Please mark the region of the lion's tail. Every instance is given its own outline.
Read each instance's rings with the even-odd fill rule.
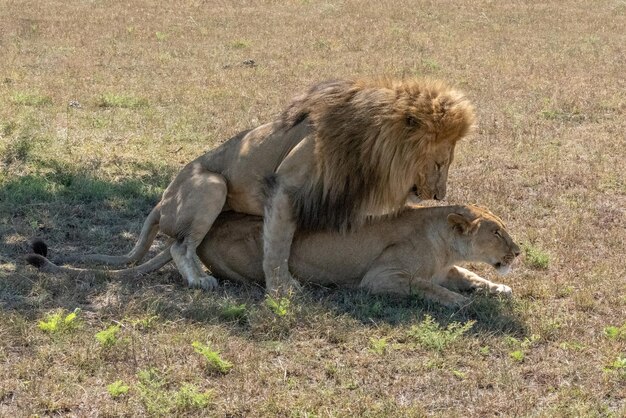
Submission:
[[[160,210],[160,202],[150,213],[144,222],[143,226],[138,239],[133,249],[124,255],[117,256],[102,254],[71,255],[55,258],[56,262],[61,263],[99,262],[107,265],[118,266],[134,263],[142,259],[147,253],[159,230]]]
[[[167,247],[151,259],[141,265],[130,268],[115,270],[89,269],[71,267],[59,266],[48,260],[45,256],[46,250],[42,251],[44,243],[40,243],[38,247],[33,249],[38,253],[27,254],[26,261],[43,272],[56,273],[64,273],[72,277],[76,277],[87,274],[95,274],[102,273],[110,277],[122,279],[135,277],[156,271],[164,266],[172,260],[170,250],[173,240],[168,243]]]

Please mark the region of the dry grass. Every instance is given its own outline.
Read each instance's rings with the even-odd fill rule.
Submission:
[[[0,416],[61,415],[80,416],[199,415],[224,416],[626,416],[626,340],[621,330],[626,322],[626,220],[625,131],[626,4],[622,1],[498,2],[487,1],[371,2],[337,1],[244,2],[235,7],[229,2],[59,2],[51,1],[3,1],[0,16]],[[516,294],[511,302],[477,298],[469,309],[457,313],[417,300],[374,297],[356,292],[309,288],[279,315],[265,302],[261,289],[228,285],[211,294],[185,289],[173,268],[129,284],[92,276],[77,281],[37,273],[20,261],[32,236],[44,236],[58,252],[94,250],[120,253],[130,248],[144,217],[179,166],[238,131],[272,119],[293,94],[318,79],[378,74],[437,76],[459,85],[476,104],[480,118],[479,133],[459,146],[450,179],[450,202],[483,204],[504,218],[514,236],[525,245],[525,258],[505,281]],[[76,322],[48,333],[37,324],[54,312],[63,317],[80,307]],[[222,374],[193,348],[196,340],[233,367]],[[437,350],[424,341],[443,341],[469,320],[475,323]],[[95,334],[119,326],[104,343]],[[488,268],[473,266],[492,279]]]

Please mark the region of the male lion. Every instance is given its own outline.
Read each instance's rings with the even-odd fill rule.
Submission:
[[[447,306],[458,306],[467,303],[467,298],[452,290],[465,290],[482,289],[490,293],[511,294],[511,289],[505,285],[493,283],[455,264],[468,261],[484,262],[493,266],[502,274],[506,274],[520,251],[509,235],[500,219],[486,210],[475,206],[444,206],[438,207],[409,208],[397,216],[377,219],[348,234],[326,231],[311,232],[297,231],[293,242],[289,267],[300,280],[324,285],[336,284],[366,288],[375,293],[418,294]],[[230,280],[263,282],[264,272],[262,264],[263,244],[263,219],[253,216],[228,212],[220,215],[197,250],[201,260],[217,276]],[[108,272],[113,277],[132,277],[157,270],[172,259],[169,247],[141,266]],[[47,250],[44,244],[38,243],[34,250],[42,255],[30,254],[27,260],[44,271],[66,273],[74,276],[99,271],[56,266],[43,257]]]
[[[456,142],[467,134],[474,122],[473,107],[463,95],[438,81],[376,79],[331,81],[316,85],[291,102],[278,120],[239,134],[185,166],[166,189],[161,200],[147,217],[135,247],[125,256],[116,257],[96,255],[65,259],[76,261],[94,260],[120,264],[138,261],[145,255],[158,230],[175,240],[170,249],[174,262],[189,285],[210,289],[218,285],[215,278],[205,273],[195,251],[220,213],[229,210],[252,215],[264,215],[264,245],[263,270],[268,291],[297,287],[297,283],[290,275],[287,264],[294,232],[297,227],[307,230],[329,229],[343,231],[360,227],[367,218],[401,211],[409,197],[420,199],[441,199],[445,197],[447,176]]]

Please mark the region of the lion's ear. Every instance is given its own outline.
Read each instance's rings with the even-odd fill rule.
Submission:
[[[477,231],[478,224],[478,220],[472,220],[461,214],[455,213],[451,213],[447,218],[449,224],[459,233],[465,235],[471,235]]]
[[[408,114],[406,117],[406,125],[410,128],[419,128],[421,124],[420,120],[414,115]]]

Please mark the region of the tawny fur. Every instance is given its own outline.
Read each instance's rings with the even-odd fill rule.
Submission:
[[[321,83],[291,102],[276,121],[239,134],[185,166],[166,189],[161,200],[147,219],[134,249],[126,255],[117,257],[98,255],[82,257],[83,261],[93,260],[107,262],[112,265],[137,262],[145,255],[158,231],[174,239],[171,250],[175,263],[189,285],[210,289],[217,285],[217,280],[205,273],[196,255],[196,249],[220,213],[227,210],[265,217],[264,269],[269,290],[295,284],[289,273],[287,264],[293,234],[297,226],[309,230],[333,229],[343,231],[360,227],[368,218],[399,212],[408,198],[441,199],[445,196],[448,168],[452,160],[456,142],[469,132],[474,122],[474,109],[463,95],[438,81],[377,79],[372,80],[349,80]]]
[[[416,294],[448,306],[460,306],[469,301],[456,291],[481,289],[490,293],[510,295],[510,287],[486,280],[455,264],[467,261],[488,263],[504,273],[519,253],[519,247],[514,243],[500,219],[484,209],[473,206],[446,206],[448,207],[410,208],[396,217],[372,221],[353,233],[341,234],[329,231],[319,232],[297,232],[289,264],[291,269],[301,281],[327,285],[332,284],[350,287],[362,287],[374,293]],[[199,258],[215,274],[225,279],[246,282],[263,282],[264,276],[262,265],[263,243],[262,237],[263,221],[258,217],[229,212],[221,214],[198,249]],[[141,266],[107,273],[116,278],[128,278],[156,270],[169,259],[166,254],[168,248]],[[42,270],[78,276],[99,271],[54,266],[42,256],[31,255],[27,260]]]

